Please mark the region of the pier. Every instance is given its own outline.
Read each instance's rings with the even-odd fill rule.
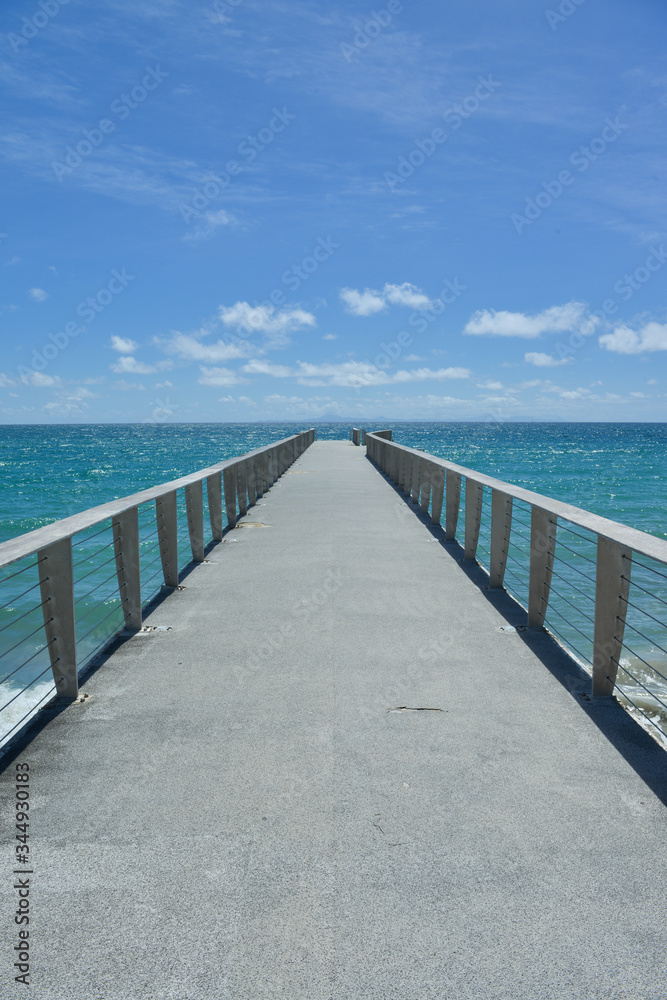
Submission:
[[[667,904],[663,868],[666,841],[667,753],[616,699],[626,603],[635,596],[631,584],[667,561],[667,542],[401,446],[387,433],[363,435],[356,429],[352,441],[317,441],[313,431],[0,545],[1,572],[37,573],[48,661],[58,693],[4,748],[1,779],[4,827],[13,804],[17,761],[30,765],[30,990],[40,1000],[222,1000],[585,1000],[663,1000],[666,992]],[[77,653],[76,535],[106,529],[122,620],[108,643],[82,663]],[[588,667],[549,627],[549,608],[563,570],[554,540],[574,528],[589,538],[594,566]],[[141,527],[144,510],[155,525],[160,591],[143,601]],[[525,602],[510,593],[513,549],[526,516]],[[14,981],[11,932],[0,969],[4,996],[25,996],[26,987]],[[192,560],[179,566],[177,542],[181,494]],[[15,891],[6,874],[4,913],[14,913]],[[488,508],[488,568],[478,562]],[[589,558],[582,542],[573,544],[572,567]]]

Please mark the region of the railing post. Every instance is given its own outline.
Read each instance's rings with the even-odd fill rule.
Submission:
[[[455,540],[459,513],[461,485],[461,475],[447,469],[446,476],[446,540]]]
[[[528,606],[528,627],[532,629],[542,628],[548,605],[557,528],[557,516],[534,505],[532,505],[531,521],[530,560]]]
[[[203,494],[202,481],[200,480],[185,487],[186,513],[193,562],[203,562],[204,558],[203,511]]]
[[[480,529],[483,498],[483,485],[466,476],[465,503],[465,528],[464,559],[473,561],[476,557]]]
[[[239,461],[236,466],[236,475],[238,495],[239,516],[243,516],[247,513],[248,505],[247,466],[246,461]]]
[[[411,458],[411,499],[413,503],[419,503],[420,484],[420,472],[422,461],[419,456],[413,455]]]
[[[412,488],[412,456],[407,452],[403,452],[404,462],[404,475],[403,492],[410,497]]]
[[[248,499],[248,503],[249,507],[253,506],[256,502],[257,496],[257,490],[256,473],[255,458],[253,457],[246,460]]]
[[[262,455],[262,461],[261,465],[262,469],[262,497],[270,488],[270,487],[269,452],[265,451]]]
[[[112,519],[112,528],[115,553],[116,571],[126,630],[139,630],[142,626],[142,609],[140,575],[140,562],[138,508],[133,506]]]
[[[223,527],[222,522],[222,472],[217,472],[207,478],[207,492],[209,515],[211,527],[212,537],[214,541],[220,541],[222,538]]]
[[[225,500],[225,508],[228,525],[231,529],[237,524],[237,491],[236,470],[236,466],[228,466],[223,471],[224,494]]]
[[[592,690],[593,697],[609,697],[613,692],[620,658],[627,612],[632,562],[632,551],[618,543],[598,535],[597,552],[596,585]]]
[[[43,616],[51,666],[58,696],[63,699],[74,700],[78,697],[78,679],[71,538],[67,537],[37,552]]]
[[[176,490],[156,499],[156,513],[158,529],[158,536],[164,582],[166,587],[178,587],[178,546],[177,523],[177,503]]]
[[[398,462],[398,474],[397,483],[402,492],[406,492],[405,488],[406,484],[407,468],[406,453],[402,447],[399,451]]]
[[[432,485],[431,520],[433,524],[439,524],[441,519],[444,495],[445,471],[441,466],[434,466],[432,473]]]
[[[492,496],[491,532],[490,553],[490,588],[503,588],[511,528],[513,502],[512,497],[493,488]]]
[[[431,497],[431,486],[433,467],[431,463],[422,459],[421,466],[421,474],[420,476],[421,482],[420,486],[421,490],[421,512],[427,513]]]

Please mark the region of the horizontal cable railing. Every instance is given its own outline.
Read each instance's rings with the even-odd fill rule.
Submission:
[[[667,541],[637,529],[410,448],[369,432],[365,436],[368,457],[437,523],[444,517],[446,539],[463,541],[464,559],[477,561],[488,572],[490,588],[505,588],[527,611],[527,628],[546,628],[590,674],[592,697],[614,696],[667,748]]]
[[[17,732],[44,703],[56,695],[65,700],[77,699],[79,671],[105,646],[122,632],[133,633],[142,627],[142,609],[163,589],[179,586],[179,567],[203,561],[207,545],[222,538],[225,523],[231,528],[316,439],[312,429],[193,474],[77,514],[0,544],[0,744]]]

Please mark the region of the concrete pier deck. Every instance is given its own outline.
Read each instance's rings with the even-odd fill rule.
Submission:
[[[518,611],[508,597],[480,589],[481,572],[462,568],[459,548],[431,527],[351,442],[315,442],[260,502],[151,614],[146,624],[167,627],[125,641],[82,686],[89,699],[56,715],[16,757],[31,764],[31,996],[40,1000],[277,1000],[584,1000],[663,1000],[667,992],[666,810],[665,755],[616,705],[586,703],[577,670],[546,636],[499,631]],[[2,996],[26,996],[28,989],[12,983],[12,917],[6,918]],[[2,775],[2,802],[13,802],[13,764]],[[6,873],[4,913],[14,913],[10,876]]]

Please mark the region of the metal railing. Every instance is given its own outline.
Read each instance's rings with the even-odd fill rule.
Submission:
[[[183,477],[79,513],[0,544],[0,701],[0,743],[9,739],[54,693],[68,702],[77,699],[79,671],[112,639],[124,631],[131,634],[142,627],[142,608],[164,588],[176,588],[179,583],[179,566],[203,561],[207,541],[221,541],[225,521],[231,528],[315,440],[314,428]],[[211,531],[205,533],[205,515]]]
[[[615,696],[667,748],[667,542],[648,533],[396,443],[372,433],[366,433],[367,456],[426,513],[430,513],[432,522],[440,524],[444,509],[446,539],[454,540],[462,534],[464,560],[476,560],[488,572],[490,588],[505,588],[526,610],[528,629],[546,628],[590,674],[592,698]]]

